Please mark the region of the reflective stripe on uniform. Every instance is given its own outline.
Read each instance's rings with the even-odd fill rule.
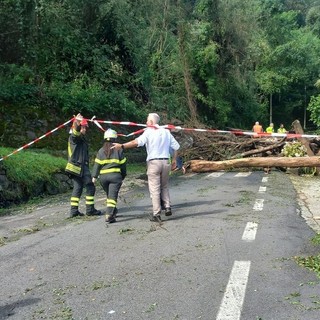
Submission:
[[[107,159],[101,160],[97,158],[96,157],[95,162],[101,165],[116,163],[117,164],[122,164],[126,162],[126,158],[122,159],[123,160],[115,159]]]
[[[93,205],[94,203],[94,196],[86,196],[86,205]]]
[[[107,207],[116,207],[117,203],[118,202],[112,199],[107,199],[106,204],[107,202]]]
[[[109,169],[104,169],[100,170],[100,174],[104,174],[109,173],[119,172],[120,174],[121,170],[120,168],[111,168]]]
[[[79,205],[80,198],[76,197],[71,197],[70,202],[71,206],[75,206],[78,207]]]
[[[80,136],[81,134],[81,132],[76,130],[73,126],[72,131],[72,133],[76,136]]]
[[[78,175],[80,175],[81,171],[81,167],[74,165],[71,163],[67,163],[66,170],[69,170],[67,171],[72,172]]]

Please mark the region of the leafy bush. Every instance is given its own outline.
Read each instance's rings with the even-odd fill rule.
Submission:
[[[285,157],[302,157],[306,155],[307,153],[306,147],[301,144],[301,143],[297,141],[292,141],[294,142],[287,142],[281,152]]]
[[[316,96],[312,96],[308,106],[308,110],[310,111],[310,118],[319,128],[320,124],[320,95]]]

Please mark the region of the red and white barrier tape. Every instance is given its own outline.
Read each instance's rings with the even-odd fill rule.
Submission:
[[[316,135],[299,134],[283,133],[257,133],[249,131],[233,130],[225,131],[227,130],[208,129],[186,128],[179,126],[175,126],[170,124],[161,126],[149,126],[145,124],[141,124],[133,122],[108,121],[100,120],[95,120],[95,123],[103,123],[115,125],[137,126],[141,126],[146,128],[149,127],[162,127],[170,130],[185,131],[205,132],[218,133],[231,133],[237,135],[247,135],[255,137],[274,137],[281,138],[279,137],[296,138],[316,138],[320,136]],[[131,133],[128,135],[121,135],[126,137],[143,132],[139,129],[138,131]]]
[[[128,137],[142,133],[145,130],[149,127],[158,128],[162,127],[170,130],[181,131],[209,132],[214,133],[231,133],[237,135],[247,135],[255,137],[272,137],[281,138],[285,137],[289,138],[318,138],[318,135],[296,134],[287,133],[289,134],[276,133],[260,133],[258,134],[254,132],[237,130],[232,130],[228,131],[224,130],[210,129],[186,128],[179,126],[175,126],[170,124],[161,126],[156,125],[154,126],[149,126],[146,124],[141,124],[133,122],[118,121],[114,121],[96,120],[95,116],[90,119],[86,119],[86,120],[94,123],[100,130],[105,131],[105,129],[99,124],[102,123],[116,125],[135,126],[144,128],[131,133],[126,135],[120,133],[119,136]],[[8,155],[0,158],[0,162],[17,153],[22,150],[27,148],[33,144],[44,138],[48,136],[59,129],[65,126],[72,121],[73,121],[74,117],[38,138],[14,151]]]
[[[73,118],[60,125],[54,129],[46,133],[40,137],[23,146],[4,157],[0,158],[0,162],[17,153],[22,150],[27,148],[33,144],[37,142],[45,137],[49,136],[51,134],[61,128],[65,126],[73,120],[75,118]]]

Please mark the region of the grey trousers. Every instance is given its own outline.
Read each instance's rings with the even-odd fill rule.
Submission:
[[[122,184],[122,177],[120,173],[106,173],[108,174],[104,174],[100,175],[100,182],[105,192],[106,192],[107,198],[106,205],[107,203],[107,210],[106,214],[110,215],[114,214],[117,207],[118,194]]]
[[[153,214],[159,214],[161,211],[161,204],[160,199],[162,198],[163,203],[166,208],[171,207],[169,192],[169,174],[171,169],[171,165],[168,160],[152,160],[147,162],[147,166],[148,184],[150,194],[152,201],[153,210]]]
[[[88,166],[85,166],[83,170],[83,175],[82,177],[74,176],[72,177],[73,185],[73,189],[71,197],[71,213],[74,213],[78,211],[79,204],[81,195],[82,195],[83,189],[86,188],[86,203],[87,211],[90,211],[94,206],[95,185],[92,183],[92,179],[90,171]]]

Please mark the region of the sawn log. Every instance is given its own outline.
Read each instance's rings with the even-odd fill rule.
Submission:
[[[304,167],[320,167],[320,157],[316,156],[311,157],[258,157],[220,161],[191,160],[189,168],[193,172],[210,172],[235,168],[254,167],[289,167],[293,168]]]

